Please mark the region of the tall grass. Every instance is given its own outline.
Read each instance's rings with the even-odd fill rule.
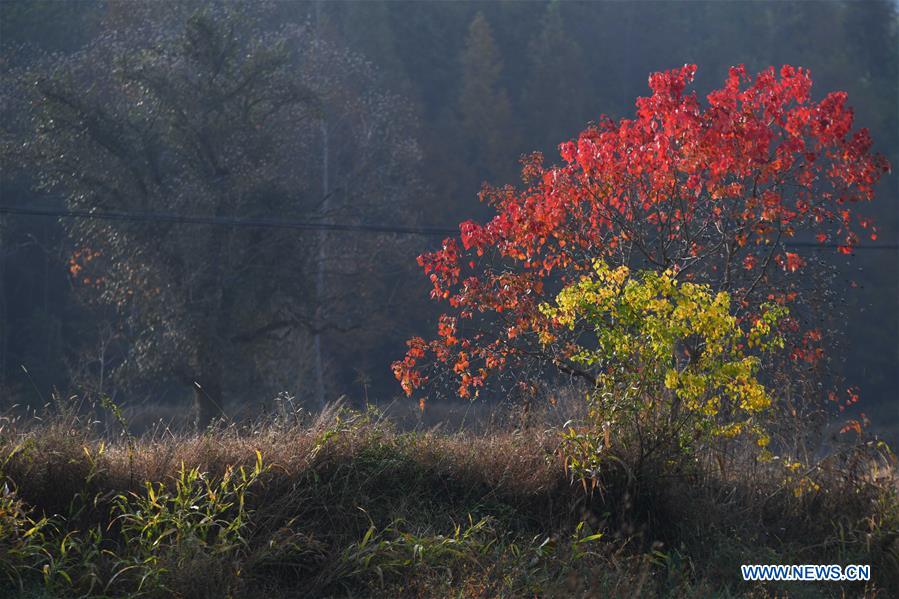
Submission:
[[[674,465],[664,454],[638,467],[625,453],[604,464],[593,486],[587,488],[567,475],[557,419],[509,418],[513,425],[487,433],[397,432],[384,414],[332,407],[316,419],[294,410],[251,425],[224,426],[199,433],[176,434],[164,428],[140,437],[98,435],[86,419],[69,412],[37,423],[7,422],[0,431],[0,593],[25,596],[268,597],[347,596],[483,597],[502,596],[899,596],[899,509],[896,480],[885,453],[863,444],[843,450],[816,464],[758,463],[733,450],[724,457]],[[868,583],[748,584],[739,579],[740,563],[871,563],[874,579]]]

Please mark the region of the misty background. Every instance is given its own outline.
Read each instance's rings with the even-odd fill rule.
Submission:
[[[186,415],[198,393],[212,398],[228,414],[260,411],[283,393],[312,408],[343,395],[354,404],[391,401],[402,394],[388,366],[404,352],[406,338],[431,332],[436,313],[415,256],[440,244],[441,236],[423,228],[452,229],[462,220],[486,218],[490,211],[476,199],[482,183],[516,183],[520,155],[541,150],[549,162],[559,161],[556,147],[602,115],[630,117],[636,97],[647,94],[648,73],[696,63],[698,96],[721,84],[730,66],[744,63],[751,72],[786,63],[811,69],[815,100],[836,89],[846,90],[859,127],[869,127],[877,150],[899,165],[899,15],[896,2],[270,2],[241,3],[5,0],[0,3],[2,174],[0,205],[20,210],[0,212],[0,407],[43,404],[52,394],[102,397],[163,417]],[[897,178],[891,175],[881,184],[875,202],[857,208],[878,224],[878,241],[865,240],[851,257],[816,248],[834,268],[837,313],[820,315],[827,326],[841,331],[833,366],[846,385],[857,385],[873,431],[899,438],[899,223]],[[59,211],[94,211],[207,217],[210,221],[60,218]],[[218,17],[197,21],[198,8]],[[248,220],[252,226],[228,225],[228,219]],[[52,215],[23,214],[22,207]]]

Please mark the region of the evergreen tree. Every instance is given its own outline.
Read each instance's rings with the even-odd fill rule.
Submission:
[[[576,41],[566,32],[561,11],[561,3],[554,1],[548,5],[543,18],[540,34],[532,41],[530,48],[530,71],[524,94],[525,113],[529,123],[539,123],[537,139],[531,140],[552,159],[554,155],[554,144],[560,140],[569,138],[582,128],[585,123],[608,109],[598,104],[597,98],[590,98],[586,88],[587,72],[581,49]]]
[[[465,140],[465,149],[471,164],[476,165],[475,172],[479,180],[507,180],[515,165],[514,154],[516,146],[512,124],[512,109],[507,93],[499,83],[504,65],[487,19],[479,12],[471,22],[464,49],[461,56],[462,80],[458,109]]]

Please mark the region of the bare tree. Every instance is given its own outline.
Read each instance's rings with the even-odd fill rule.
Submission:
[[[25,137],[5,146],[7,157],[38,173],[41,188],[62,193],[69,207],[88,210],[210,216],[219,218],[314,219],[325,222],[404,218],[414,184],[419,151],[409,132],[412,116],[399,98],[378,90],[373,70],[361,57],[311,36],[308,27],[296,26],[266,34],[249,15],[209,8],[186,17],[178,12],[135,29],[110,27],[83,51],[68,57],[50,57],[14,78],[28,99],[22,107],[30,122]],[[389,237],[337,238],[284,229],[254,229],[214,225],[148,221],[68,221],[84,291],[117,308],[129,350],[113,374],[128,381],[173,376],[193,388],[201,422],[223,411],[225,398],[247,392],[259,378],[258,356],[263,353],[290,370],[304,370],[276,347],[315,342],[319,402],[325,392],[320,336],[327,331],[348,332],[377,321],[376,298],[376,265],[398,245]],[[329,140],[322,153],[320,135],[326,126]],[[319,177],[325,163],[330,175]]]

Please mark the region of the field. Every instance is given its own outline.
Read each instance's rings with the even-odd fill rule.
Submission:
[[[251,425],[225,425],[192,434],[158,430],[138,438],[122,435],[101,439],[87,419],[61,411],[37,423],[8,418],[0,434],[4,483],[0,506],[2,588],[21,597],[237,597],[382,596],[441,597],[830,596],[892,597],[899,591],[899,502],[887,455],[860,444],[797,473],[779,463],[741,459],[736,451],[727,458],[678,462],[661,453],[639,465],[626,457],[606,460],[590,485],[571,478],[559,456],[560,430],[548,414],[519,414],[488,432],[397,431],[390,419],[375,409],[359,412],[335,406],[314,419],[301,412],[285,413]],[[740,577],[740,564],[871,564],[872,580],[867,583],[744,583]]]

